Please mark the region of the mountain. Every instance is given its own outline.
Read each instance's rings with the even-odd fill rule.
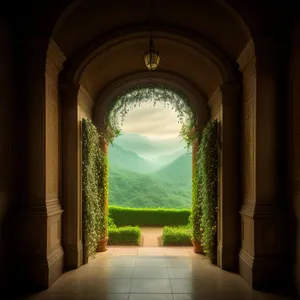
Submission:
[[[182,155],[187,153],[187,150],[185,149],[181,149],[177,151],[170,154],[163,155],[159,155],[159,156],[153,158],[152,161],[163,166],[164,165],[166,165],[170,163]]]
[[[179,139],[155,140],[133,134],[124,134],[115,139],[113,145],[109,145],[108,155],[109,169],[109,201],[110,205],[115,205],[133,207],[166,207],[191,208],[192,186],[192,163],[191,154],[187,154],[186,150]]]
[[[157,159],[159,156],[172,155],[177,152],[185,150],[185,143],[183,143],[179,137],[164,139],[158,139],[150,138],[136,134],[130,134],[124,133],[113,140],[113,144],[117,145],[128,151],[132,151],[138,154],[139,156],[151,161],[156,162],[160,164],[165,164],[171,161],[161,163],[162,159]],[[175,155],[174,159],[177,157]]]
[[[154,176],[168,182],[183,184],[188,184],[192,182],[192,165],[191,154],[184,154],[166,166],[160,169],[154,173]]]
[[[156,146],[146,137],[141,136],[136,134],[123,134],[114,139],[114,140],[113,144],[117,145],[121,147],[126,150],[135,152],[136,153],[141,156],[146,155],[146,156],[152,153],[156,153],[158,150]]]
[[[153,172],[158,169],[159,169],[159,165],[156,164],[141,157],[134,152],[126,150],[116,144],[109,146],[108,154],[108,158],[109,168],[112,169],[116,168],[131,171],[138,173],[149,173]]]
[[[109,204],[128,207],[151,207],[182,208],[191,208],[191,199],[192,195],[191,190],[191,186],[174,184],[170,182],[166,182],[150,174],[140,174],[115,168],[109,171]]]

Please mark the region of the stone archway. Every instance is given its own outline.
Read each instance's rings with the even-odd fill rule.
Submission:
[[[47,93],[44,88],[44,52],[35,60],[39,62],[38,68],[28,65],[32,77],[40,83],[38,87],[31,85],[26,91],[30,103],[38,106],[31,114],[31,120],[29,125],[30,141],[37,141],[38,149],[29,148],[29,162],[34,166],[29,170],[30,186],[28,196],[28,210],[33,216],[29,228],[41,227],[41,231],[35,235],[45,237],[44,244],[38,253],[40,259],[36,264],[36,280],[40,281],[39,274],[46,274],[42,281],[48,285],[59,275],[62,269],[61,263],[63,254],[60,233],[61,216],[54,223],[51,215],[62,212],[59,201],[51,202],[43,188],[61,168],[56,165],[52,174],[50,161],[53,153],[59,151],[58,147],[54,149],[47,149],[50,159],[46,164],[46,150],[44,137],[49,142],[53,136],[59,141],[59,135],[55,135],[57,123],[63,123],[64,128],[63,167],[68,176],[64,177],[64,192],[62,198],[64,212],[63,223],[77,228],[63,242],[67,266],[72,269],[81,265],[80,256],[82,246],[80,238],[80,186],[77,182],[81,172],[78,164],[80,160],[80,127],[78,121],[82,115],[91,115],[96,95],[90,96],[88,77],[80,81],[83,70],[79,68],[82,61],[89,56],[91,49],[83,42],[69,52],[65,70],[70,61],[73,68],[65,79],[60,81],[60,87],[63,91],[63,118],[58,111],[51,110],[48,101],[53,98],[56,103],[60,103],[57,92],[51,93],[51,87],[58,90],[57,73],[52,77],[55,83],[47,82]],[[258,278],[256,282],[263,281],[252,269],[254,264],[258,273],[265,267],[272,273],[274,260],[271,256],[283,251],[264,251],[265,241],[274,248],[274,239],[268,240],[263,238],[269,231],[274,232],[272,217],[272,210],[275,206],[276,193],[275,162],[276,154],[272,152],[264,139],[265,133],[272,138],[271,145],[276,145],[277,139],[272,128],[276,121],[276,112],[267,108],[277,99],[275,83],[279,81],[273,73],[277,55],[273,53],[274,44],[263,37],[256,38],[251,52],[247,46],[239,63],[243,77],[243,104],[242,124],[248,130],[241,133],[244,150],[239,150],[240,155],[245,162],[245,174],[241,176],[251,187],[242,196],[243,207],[241,212],[243,220],[242,249],[240,256],[241,272],[251,285],[254,277]],[[224,180],[221,188],[220,209],[232,207],[236,196],[233,192],[234,180],[230,181],[231,176],[224,175],[233,162],[235,153],[231,148],[234,144],[237,127],[233,115],[237,116],[235,99],[238,92],[237,82],[235,74],[229,81],[224,75],[215,88],[215,93],[208,96],[212,117],[217,118],[221,121],[224,153],[221,173]],[[201,46],[195,52],[203,53],[200,48],[205,49],[207,56],[211,58],[211,52],[216,54],[224,72],[235,70],[234,62],[238,55],[236,51],[241,51],[245,45],[241,42],[235,50],[226,46],[226,38],[219,41],[216,37],[218,31],[209,31],[206,39],[198,37],[198,31],[191,29],[189,39]],[[236,244],[232,249],[232,241],[229,237],[230,229],[234,224],[230,222],[219,229],[219,256],[223,258],[218,263],[224,267],[231,265],[236,255]],[[33,45],[27,50],[44,49],[48,41],[48,36],[43,40],[33,36]],[[100,31],[98,45],[103,44],[112,38],[111,33],[112,28],[108,28],[106,33]],[[207,39],[214,43],[219,44],[221,56],[208,47]],[[53,61],[58,70],[64,69],[58,55]],[[175,28],[169,24],[157,24],[156,35],[164,27]],[[57,48],[65,46],[62,42],[62,32],[59,39],[56,35]],[[264,116],[268,116],[271,126],[264,127]],[[38,242],[32,239],[30,246],[33,250]],[[230,35],[240,37],[240,32],[230,31]],[[46,120],[48,113],[53,111],[53,118]],[[262,183],[265,176],[267,183],[265,190]],[[46,109],[46,114],[40,114],[38,118],[33,117]],[[266,159],[268,171],[262,169]],[[257,230],[257,224],[263,228],[262,232]],[[38,156],[40,164],[33,164]],[[228,212],[223,209],[220,218]],[[252,154],[252,166],[248,160]],[[182,41],[188,37],[181,34]],[[227,207],[225,199],[230,199]],[[138,37],[143,41],[143,34]],[[197,79],[197,72],[192,77]],[[98,96],[99,90],[94,92]],[[141,71],[137,69],[129,71]],[[232,27],[237,24],[233,22]]]
[[[188,96],[197,113],[198,121],[197,130],[201,131],[204,125],[211,117],[219,120],[221,124],[221,136],[227,141],[223,143],[222,152],[222,168],[220,168],[220,189],[219,206],[218,265],[224,269],[236,270],[238,262],[239,238],[238,208],[236,187],[237,173],[237,167],[235,163],[237,139],[237,128],[236,109],[239,85],[234,67],[223,56],[219,57],[216,54],[195,41],[187,43],[188,39],[182,38],[186,42],[176,41],[184,47],[191,48],[196,52],[201,50],[201,54],[210,53],[209,60],[220,75],[222,81],[207,103],[205,94],[198,85],[183,76],[175,73],[162,71],[154,72],[151,78],[152,82],[161,83],[181,91]],[[65,88],[64,99],[73,105],[74,112],[77,111],[76,120],[73,118],[73,127],[80,128],[80,119],[84,116],[89,116],[93,115],[93,119],[100,131],[104,130],[106,109],[108,105],[117,94],[139,83],[146,83],[149,79],[149,73],[140,71],[125,74],[97,90],[94,86],[95,81],[91,80],[90,70],[97,70],[96,63],[98,58],[95,53],[99,55],[115,45],[119,46],[123,39],[126,44],[129,40],[123,37],[120,42],[109,41],[108,45],[101,45],[101,51],[95,50],[89,59],[83,59],[82,64],[75,62],[76,69],[71,65],[68,72],[64,76],[68,83],[63,85]],[[70,195],[75,195],[75,189],[80,191],[78,180],[76,188],[71,182],[80,178],[81,172],[78,159],[80,159],[80,142],[74,141],[73,148],[77,143],[78,155],[68,163],[67,168],[73,170],[68,188]],[[75,243],[80,243],[82,249],[80,222],[69,215],[65,220],[65,234],[76,236]],[[77,201],[75,206],[73,199],[66,194],[65,200],[74,208],[72,214],[81,215],[81,195],[77,194]],[[70,266],[78,266],[82,263],[81,250],[77,250],[77,254],[73,257],[65,251],[66,261],[70,258]],[[77,227],[77,234],[68,234],[69,230],[73,230]],[[146,40],[143,35],[137,39]],[[133,34],[132,40],[135,41],[137,37]],[[66,135],[70,138],[67,128]],[[70,145],[69,151],[73,151]]]

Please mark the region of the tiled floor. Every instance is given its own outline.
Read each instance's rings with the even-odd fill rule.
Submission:
[[[110,248],[106,253],[100,253],[86,265],[76,270],[63,274],[48,290],[28,298],[36,300],[48,300],[52,299],[63,300],[81,299],[94,300],[176,300],[221,299],[265,300],[288,299],[257,292],[250,289],[240,276],[224,271],[210,264],[204,256],[194,254],[191,247],[171,248],[152,248],[120,247],[118,248]]]

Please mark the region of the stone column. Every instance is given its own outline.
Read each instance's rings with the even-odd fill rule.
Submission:
[[[283,213],[278,211],[279,183],[277,179],[279,170],[278,165],[278,154],[279,124],[277,119],[279,98],[280,97],[279,88],[282,83],[278,79],[280,58],[278,41],[269,38],[255,37],[255,49],[253,41],[249,42],[238,60],[243,76],[243,169],[244,180],[241,215],[242,223],[242,247],[240,251],[240,272],[243,278],[254,288],[263,288],[282,283],[286,275],[284,271],[285,267],[284,250],[285,245]]]
[[[61,169],[60,144],[60,107],[58,95],[58,76],[65,58],[56,44],[51,40],[31,37],[26,39],[25,52],[25,58],[28,65],[26,88],[24,92],[24,101],[28,99],[28,138],[27,142],[28,176],[28,189],[28,200],[25,205],[25,210],[20,221],[23,226],[23,235],[22,251],[25,267],[25,272],[23,280],[34,287],[45,288],[49,287],[63,272],[63,249],[61,243],[61,224],[62,210],[60,202],[60,173]],[[46,66],[45,71],[45,59],[47,55]],[[48,55],[43,52],[44,48]]]
[[[238,262],[238,248],[239,232],[238,223],[237,174],[237,141],[238,137],[237,122],[237,105],[239,85],[235,84],[222,84],[217,89],[209,101],[209,105],[211,109],[211,117],[219,122],[219,135],[221,143],[220,156],[218,195],[218,220],[217,233],[218,237],[217,262],[218,266],[227,270],[236,270]]]
[[[237,105],[239,86],[238,84],[223,84],[220,86],[221,100],[221,104],[219,117],[220,127],[221,150],[220,155],[219,184],[218,215],[219,213],[218,232],[219,239],[218,242],[218,266],[226,270],[236,270],[238,266],[239,236],[238,195],[238,188],[237,175],[238,171],[237,166],[237,141],[238,137],[237,110]]]
[[[81,189],[80,167],[81,161],[81,153],[80,149],[81,145],[81,134],[79,118],[78,99],[79,85],[73,85],[61,85],[62,91],[63,113],[62,112],[63,126],[63,174],[64,196],[63,207],[65,211],[63,221],[63,244],[65,252],[65,265],[66,269],[74,269],[80,267],[83,263],[82,223],[82,212]]]

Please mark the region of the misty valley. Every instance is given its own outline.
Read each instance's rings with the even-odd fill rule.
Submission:
[[[108,153],[109,171],[109,201],[110,205],[114,205],[130,207],[154,207],[177,208],[191,208],[192,186],[192,157],[185,147],[185,143],[178,138],[160,139],[152,139],[136,134],[126,134],[124,133],[115,139],[109,147]]]

